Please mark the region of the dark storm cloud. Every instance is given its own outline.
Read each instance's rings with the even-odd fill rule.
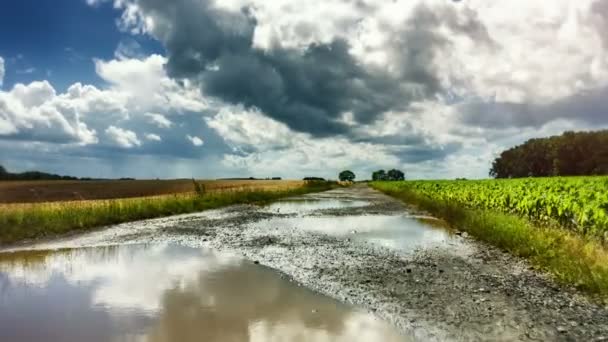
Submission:
[[[313,44],[302,50],[275,46],[266,51],[252,47],[256,21],[245,8],[239,14],[214,8],[211,0],[194,1],[134,0],[144,14],[153,18],[155,23],[153,34],[165,45],[168,56],[167,70],[172,77],[198,80],[204,93],[231,103],[258,108],[267,115],[286,124],[292,129],[318,136],[329,136],[348,132],[350,128],[339,121],[344,113],[351,112],[358,123],[370,123],[387,110],[406,110],[413,101],[430,98],[442,90],[433,63],[436,50],[447,43],[436,31],[439,16],[422,6],[402,31],[394,33],[395,55],[399,60],[399,70],[391,74],[362,65],[349,53],[350,45],[345,41],[337,39],[327,44]],[[478,30],[474,24],[465,24],[461,30]]]
[[[462,143],[450,143],[450,144],[434,146],[430,145],[422,145],[406,147],[401,147],[394,150],[394,152],[404,163],[417,163],[434,160],[442,160],[446,157],[456,152],[462,148]]]
[[[556,119],[580,120],[591,124],[604,125],[608,124],[608,108],[605,101],[608,96],[608,87],[606,87],[577,94],[546,104],[517,103],[505,102],[468,102],[458,106],[459,118],[465,124],[488,128],[525,127],[540,127]]]

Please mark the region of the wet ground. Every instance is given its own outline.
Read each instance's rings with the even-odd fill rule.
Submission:
[[[271,269],[254,264],[237,256],[175,245],[122,245],[116,246],[61,250],[20,252],[0,257],[0,341],[61,341],[66,342],[97,341],[343,341],[399,341],[403,340],[396,330],[370,314],[298,286]]]
[[[205,320],[217,321],[218,327],[234,318],[238,322],[234,336],[219,336],[219,341],[272,340],[271,336],[278,336],[277,340],[356,340],[357,335],[368,340],[390,341],[395,332],[373,317],[381,318],[401,333],[400,340],[515,341],[598,341],[608,339],[608,308],[590,302],[571,289],[561,288],[542,275],[530,269],[526,263],[496,249],[479,243],[448,227],[441,221],[405,206],[398,202],[363,185],[285,200],[263,208],[252,206],[237,206],[200,213],[120,225],[86,235],[38,244],[27,248],[38,250],[131,244],[135,247],[115,247],[127,254],[142,250],[144,254],[159,248],[183,250],[183,254],[163,252],[158,259],[149,256],[141,258],[156,260],[153,264],[171,264],[165,272],[152,270],[148,279],[145,268],[137,263],[126,266],[132,277],[160,284],[151,295],[157,302],[155,314],[145,319],[129,310],[132,315],[120,322],[134,322],[131,327],[154,341],[170,336],[168,320],[186,334],[198,311],[221,313]],[[0,317],[5,306],[21,307],[12,298],[24,298],[4,293],[30,293],[26,285],[15,285],[14,278],[54,279],[55,268],[76,269],[90,258],[81,256],[63,261],[62,253],[43,252],[45,261],[32,268],[14,265],[30,265],[27,254],[20,253],[0,256]],[[219,277],[215,287],[226,287],[227,293],[218,294],[202,280],[198,280],[199,295],[189,297],[187,309],[169,312],[167,299],[174,290],[188,288],[188,277],[200,273],[203,280],[208,278],[215,259],[233,258],[237,259],[228,273],[248,274],[244,277]],[[101,287],[79,282],[82,276],[70,277],[80,285],[55,290],[61,292],[88,293],[91,307],[95,309]],[[264,300],[264,290],[270,282],[279,294],[272,306]],[[119,289],[116,293],[124,293],[118,302],[125,301],[147,291]],[[72,249],[68,254],[94,255],[98,249]],[[188,270],[191,253],[206,261]],[[122,316],[111,306],[106,306],[107,317]],[[39,302],[49,301],[50,293],[43,290]],[[274,309],[278,318],[259,318]],[[205,304],[223,297],[225,302],[215,302],[212,311]],[[36,319],[24,312],[20,322]],[[310,321],[332,323],[328,326],[311,324]],[[252,339],[252,331],[267,334]],[[109,259],[104,265],[112,266],[118,263]],[[88,270],[100,267],[82,267],[83,275]],[[314,291],[306,290],[293,284],[301,284]],[[334,325],[350,328],[334,329]],[[294,316],[287,322],[280,319]],[[248,298],[238,297],[243,292]],[[163,287],[168,282],[174,286]]]

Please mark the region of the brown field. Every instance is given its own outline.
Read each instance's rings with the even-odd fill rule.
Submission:
[[[193,180],[134,180],[82,181],[4,181],[0,182],[0,203],[29,203],[92,200],[143,197],[190,193],[194,191]],[[303,181],[278,180],[200,180],[207,191],[246,190],[277,190],[289,188],[303,184]]]

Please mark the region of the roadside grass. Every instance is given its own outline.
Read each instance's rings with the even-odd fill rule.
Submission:
[[[389,195],[427,211],[447,221],[450,225],[467,232],[478,239],[489,243],[506,250],[515,255],[526,258],[537,268],[550,272],[558,282],[575,287],[606,302],[608,301],[608,252],[603,243],[595,239],[583,236],[554,225],[540,225],[520,216],[486,209],[473,209],[465,208],[458,204],[434,199],[404,188],[397,190],[391,189],[390,185],[377,182],[372,182],[373,187]]]
[[[103,200],[42,203],[23,205],[10,205],[0,206],[0,245],[8,244],[31,239],[47,238],[76,231],[83,231],[97,227],[133,221],[195,212],[235,204],[243,204],[247,203],[262,204],[285,197],[327,190],[339,186],[335,183],[325,182],[312,182],[307,184],[286,188],[271,190],[247,190],[212,192],[197,191],[193,193],[137,198]]]

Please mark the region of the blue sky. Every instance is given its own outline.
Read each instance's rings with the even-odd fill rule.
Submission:
[[[121,41],[135,41],[140,44],[142,53],[162,53],[163,48],[157,41],[146,36],[134,36],[119,30],[116,23],[122,12],[114,8],[109,1],[95,6],[90,6],[83,0],[20,0],[18,1],[8,1],[3,5],[0,23],[0,56],[4,57],[7,68],[3,87],[10,87],[18,82],[24,83],[42,79],[48,79],[58,91],[62,91],[75,82],[79,82],[99,85],[102,81],[95,72],[92,58],[109,59],[113,57],[116,48]]]
[[[391,2],[330,0],[298,2],[287,0],[174,0],[22,0],[5,2],[0,13],[0,164],[15,172],[34,169],[77,176],[158,178],[243,176],[299,178],[305,176],[335,177],[342,169],[352,169],[365,179],[377,168],[402,168],[408,178],[486,178],[493,159],[504,149],[534,138],[575,130],[608,128],[608,116],[604,100],[608,93],[608,7],[603,0],[577,0],[488,2],[484,0],[396,0]]]

